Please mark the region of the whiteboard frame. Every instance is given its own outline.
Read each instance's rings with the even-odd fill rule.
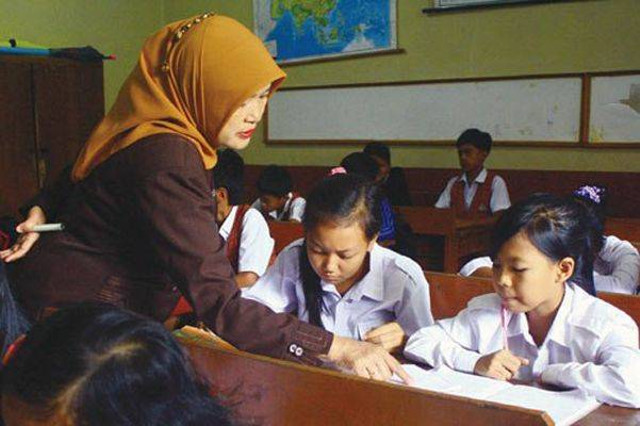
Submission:
[[[453,79],[441,79],[401,82],[342,84],[319,86],[303,86],[279,89],[283,91],[317,90],[366,87],[423,85],[428,84],[483,82],[517,80],[558,79],[579,78],[582,82],[580,97],[579,135],[577,141],[546,141],[534,140],[526,141],[494,140],[494,145],[499,146],[531,147],[592,148],[596,149],[605,148],[640,148],[640,142],[605,142],[589,143],[589,137],[591,77],[629,75],[640,74],[640,70],[630,70],[626,71],[617,71],[586,73],[572,73],[479,78]],[[371,141],[360,139],[309,139],[305,140],[273,139],[269,137],[269,110],[267,106],[263,128],[263,139],[266,145],[356,145],[363,145]],[[405,140],[391,139],[379,141],[391,145],[426,146],[447,146],[455,144],[455,140]]]

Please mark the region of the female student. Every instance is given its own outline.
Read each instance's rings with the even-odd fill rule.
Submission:
[[[183,294],[198,317],[213,331],[242,350],[313,364],[327,358],[349,367],[361,363],[381,371],[385,379],[395,371],[405,374],[397,362],[378,346],[338,337],[287,315],[277,315],[258,303],[241,298],[216,225],[210,171],[216,162],[216,150],[220,147],[245,148],[263,114],[268,98],[285,77],[257,37],[233,19],[207,14],[168,25],[145,41],[139,62],[121,89],[113,107],[90,136],[73,168],[71,191],[62,203],[48,203],[46,198],[31,210],[24,228],[48,220],[65,223],[65,232],[43,234],[27,255],[16,264],[15,278],[17,296],[32,318],[39,318],[51,308],[83,300],[108,302],[164,321]],[[31,231],[9,251],[0,254],[4,261],[14,261],[25,253],[35,238]]]
[[[364,340],[373,340],[391,350],[397,349],[404,341],[402,333],[396,333],[397,325],[388,323],[397,322],[405,334],[409,335],[420,328],[433,323],[430,305],[428,284],[420,267],[410,259],[378,245],[376,240],[380,227],[380,197],[376,185],[358,175],[336,174],[321,181],[308,196],[306,213],[303,219],[305,238],[292,243],[280,253],[275,263],[257,283],[243,292],[243,297],[259,301],[277,312],[295,312],[300,319],[322,327],[338,335]],[[372,377],[378,376],[374,370]]]
[[[593,278],[589,230],[585,225],[587,214],[583,206],[573,201],[548,195],[537,195],[513,206],[499,219],[493,232],[492,251],[495,293],[476,297],[456,317],[439,321],[434,325],[422,329],[410,337],[404,352],[407,357],[436,366],[445,365],[453,369],[503,380],[511,379],[536,380],[562,387],[584,389],[602,402],[631,407],[640,407],[640,377],[637,373],[640,357],[638,346],[638,326],[625,313],[584,291],[580,285],[588,287]]]
[[[194,425],[231,425],[226,410],[210,397],[206,388],[196,380],[195,374],[182,348],[160,324],[133,313],[102,304],[81,304],[58,311],[34,327],[23,340],[18,341],[5,359],[7,363],[2,373],[2,417],[6,425]]]
[[[594,283],[597,291],[631,294],[635,294],[640,284],[640,255],[635,247],[630,243],[613,236],[603,236],[606,206],[608,195],[605,187],[597,185],[584,185],[573,192],[572,197],[584,204],[589,211],[591,228],[593,232],[594,249],[597,254],[594,263]]]

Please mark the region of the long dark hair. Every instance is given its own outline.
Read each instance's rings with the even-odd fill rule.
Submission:
[[[61,410],[69,415],[77,425],[196,425],[205,424],[230,425],[226,411],[211,398],[204,387],[198,382],[182,349],[161,324],[136,314],[103,304],[86,303],[59,310],[43,322],[35,325],[3,371],[2,384],[2,395],[10,395],[32,407],[34,415],[45,419]]]
[[[590,294],[595,295],[595,291],[593,279],[593,244],[591,231],[588,226],[589,220],[589,215],[585,207],[574,200],[549,194],[534,194],[528,198],[515,204],[502,215],[494,227],[492,235],[491,248],[491,256],[494,261],[501,247],[511,238],[522,230],[534,246],[547,257],[553,261],[558,261],[566,257],[572,257],[575,262],[575,268],[570,280],[581,287]]]
[[[328,222],[337,224],[341,226],[348,226],[355,222],[359,223],[364,232],[366,238],[370,241],[379,233],[381,221],[380,195],[376,185],[361,176],[353,174],[337,174],[324,179],[311,191],[306,200],[306,205],[302,223],[306,233],[315,228],[318,224]],[[322,290],[319,277],[315,272],[308,258],[305,242],[300,253],[300,274],[310,323],[322,327],[320,315],[322,302]]]
[[[10,345],[21,335],[27,332],[30,326],[29,322],[23,313],[19,305],[13,296],[11,287],[7,278],[4,263],[0,260],[0,337],[2,340],[0,343],[2,348],[1,353],[3,356]]]

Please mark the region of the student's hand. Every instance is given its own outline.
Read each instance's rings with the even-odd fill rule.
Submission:
[[[46,223],[46,216],[43,210],[39,206],[35,206],[30,209],[27,219],[21,223],[16,228],[17,232],[21,234],[13,246],[6,250],[0,251],[0,259],[3,261],[8,263],[21,258],[25,256],[38,239],[40,235],[38,232],[32,232],[31,230],[33,226]]]
[[[396,322],[391,322],[373,329],[366,333],[364,340],[370,343],[377,344],[383,347],[387,352],[392,353],[398,352],[403,348],[405,343],[406,343],[407,337],[400,325]]]
[[[484,376],[500,380],[509,380],[513,378],[521,366],[529,364],[529,360],[512,354],[509,350],[504,349],[482,357],[477,362],[474,369],[475,374]]]
[[[378,345],[342,337],[335,335],[330,349],[327,358],[339,366],[352,371],[360,377],[369,378],[385,381],[390,379],[395,372],[405,383],[411,384],[412,379],[404,370],[397,360],[390,355],[385,349]]]

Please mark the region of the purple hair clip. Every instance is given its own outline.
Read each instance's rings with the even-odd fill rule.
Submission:
[[[345,168],[341,166],[337,166],[339,167],[335,167],[330,170],[329,175],[330,176],[337,174],[347,174],[347,172]]]
[[[589,200],[597,204],[600,204],[605,194],[605,189],[601,187],[590,185],[584,185],[579,188],[573,192],[573,195],[581,197]]]

